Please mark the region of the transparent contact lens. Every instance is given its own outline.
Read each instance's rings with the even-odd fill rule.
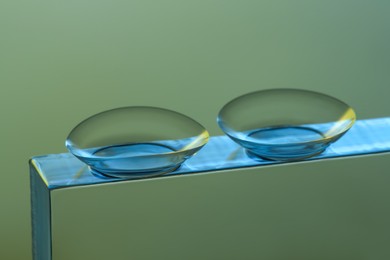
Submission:
[[[228,103],[220,110],[217,121],[221,129],[234,141],[246,149],[247,153],[251,156],[272,160],[293,161],[308,158],[321,153],[333,142],[337,140],[351,128],[356,119],[354,110],[347,104],[337,99],[327,95],[307,90],[291,89],[270,89],[249,93],[234,99]]]
[[[207,143],[209,135],[205,128],[194,120],[182,114],[170,110],[153,107],[143,107],[124,107],[103,112],[90,117],[79,124],[71,131],[66,141],[66,146],[71,153],[89,166],[93,173],[104,176],[124,178],[137,178],[155,176],[173,171],[178,168],[181,164],[192,156]]]

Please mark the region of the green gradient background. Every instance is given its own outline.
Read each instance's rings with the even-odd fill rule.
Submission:
[[[230,99],[253,90],[276,87],[295,87],[321,91],[339,98],[352,105],[360,118],[389,116],[390,47],[390,2],[386,0],[361,1],[332,0],[324,1],[308,0],[232,1],[228,0],[168,1],[133,0],[89,1],[82,0],[56,1],[22,1],[2,0],[0,4],[0,85],[1,141],[3,149],[1,156],[2,169],[0,196],[0,226],[0,259],[30,259],[31,242],[30,237],[29,186],[27,159],[33,155],[64,152],[64,141],[68,132],[81,120],[93,114],[110,108],[131,105],[148,105],[159,106],[179,111],[201,122],[215,135],[221,133],[214,121],[219,108]]]

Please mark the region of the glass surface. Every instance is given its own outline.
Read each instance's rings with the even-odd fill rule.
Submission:
[[[178,175],[194,174],[202,172],[220,171],[231,169],[277,165],[289,162],[281,161],[264,160],[257,158],[249,157],[243,147],[234,142],[225,135],[210,137],[209,142],[194,156],[182,164],[180,168],[157,178]],[[352,128],[339,140],[319,155],[308,159],[306,161],[348,157],[349,156],[365,155],[390,152],[390,117],[387,118],[377,118],[373,119],[357,120]],[[33,157],[31,163],[40,175],[49,189],[55,189],[59,188],[93,184],[119,182],[128,179],[112,178],[110,177],[102,178],[91,173],[86,164],[85,164],[70,153],[65,153],[61,154],[51,154]]]
[[[209,135],[203,126],[189,117],[176,112],[165,109],[152,107],[124,107],[103,112],[95,115],[83,121],[72,130],[66,141],[66,146],[71,153],[88,165],[95,175],[125,178],[134,178],[154,176],[173,171],[179,167],[187,159],[193,155],[207,143]]]
[[[271,89],[248,93],[229,102],[220,110],[217,121],[222,130],[233,140],[246,149],[248,154],[253,157],[260,157],[266,159],[288,161],[305,159],[321,153],[333,142],[337,140],[352,127],[356,118],[354,110],[344,102],[327,95],[311,91],[295,89]]]

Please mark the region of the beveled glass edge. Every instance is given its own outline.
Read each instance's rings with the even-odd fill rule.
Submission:
[[[226,136],[215,136],[210,138],[209,142],[194,156],[186,161],[179,169],[171,173],[154,178],[163,178],[169,176],[185,175],[213,171],[219,171],[237,168],[250,167],[260,167],[266,165],[273,165],[289,163],[292,162],[266,161],[268,160],[255,159],[248,157],[244,149]],[[378,118],[361,120],[357,120],[354,126],[342,137],[338,141],[334,143],[323,153],[317,156],[304,160],[307,161],[350,156],[390,152],[390,117]],[[34,157],[29,161],[36,169],[49,189],[67,188],[77,186],[108,183],[122,181],[135,181],[131,180],[110,178],[100,178],[90,173],[87,166],[69,153],[63,153],[61,154],[52,154]]]

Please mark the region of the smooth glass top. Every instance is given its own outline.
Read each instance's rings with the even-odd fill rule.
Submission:
[[[162,178],[166,176],[224,170],[233,168],[252,167],[267,165],[272,165],[291,162],[270,161],[249,157],[243,148],[226,136],[216,136],[210,138],[209,143],[193,157],[185,162],[180,168],[173,172],[156,178]],[[326,149],[324,153],[304,161],[348,156],[369,154],[385,152],[390,152],[390,117],[355,121],[355,125],[339,140]],[[141,181],[146,179],[136,180],[127,180],[112,178],[101,178],[91,174],[87,166],[72,155],[68,153],[62,154],[53,154],[33,157],[31,162],[36,168],[42,177],[49,189],[62,188],[84,185],[122,181]]]

